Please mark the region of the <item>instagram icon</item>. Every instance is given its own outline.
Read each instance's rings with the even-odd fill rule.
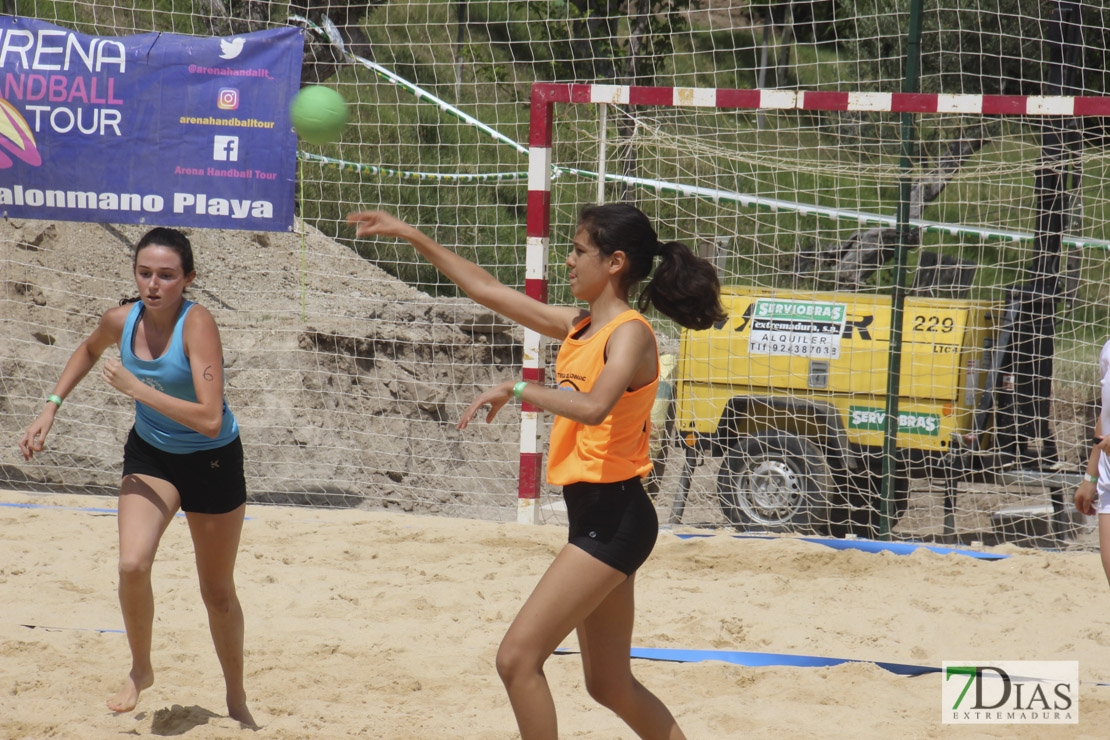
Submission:
[[[234,110],[238,108],[239,104],[239,92],[237,88],[220,88],[218,95],[218,108],[222,110]]]

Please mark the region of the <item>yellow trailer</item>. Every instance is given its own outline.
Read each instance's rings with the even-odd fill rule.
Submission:
[[[768,529],[840,533],[837,525],[872,525],[875,513],[884,431],[891,319],[889,295],[792,291],[730,285],[721,291],[730,318],[709,330],[683,332],[674,384],[676,430],[690,450],[723,457],[717,493],[727,517],[734,523]],[[985,352],[994,336],[998,305],[979,301],[909,297],[904,306],[897,442],[902,485],[892,511],[898,516],[904,509],[908,462],[939,466],[972,430],[986,368]]]

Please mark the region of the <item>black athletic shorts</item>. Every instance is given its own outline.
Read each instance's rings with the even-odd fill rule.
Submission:
[[[176,487],[180,496],[182,510],[190,513],[220,514],[232,511],[247,501],[243,461],[243,449],[239,436],[223,447],[189,453],[171,453],[158,449],[141,438],[132,427],[124,449],[123,476],[141,474],[167,481]]]
[[[630,576],[646,561],[654,546],[658,533],[658,520],[654,506],[643,488],[639,477],[616,483],[576,483],[564,486],[563,491],[569,519],[568,541],[608,565]]]

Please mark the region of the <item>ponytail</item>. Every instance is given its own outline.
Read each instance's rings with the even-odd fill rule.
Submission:
[[[578,223],[588,234],[601,253],[608,256],[620,250],[626,254],[630,266],[624,277],[626,285],[630,288],[648,277],[658,256],[660,260],[651,278],[642,290],[637,301],[637,309],[644,313],[649,305],[688,329],[703,330],[727,319],[727,315],[720,301],[720,287],[715,268],[710,263],[694,254],[685,244],[675,241],[661,243],[646,215],[631,204],[617,203],[584,207]]]
[[[649,304],[684,327],[697,330],[704,330],[727,319],[727,313],[720,302],[720,285],[716,270],[708,261],[695,255],[684,243],[674,241],[659,244],[661,258],[650,280],[641,291],[637,303],[638,310],[645,312]]]

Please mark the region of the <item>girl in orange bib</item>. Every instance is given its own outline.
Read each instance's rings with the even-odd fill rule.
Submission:
[[[489,405],[488,423],[513,396],[555,414],[546,473],[549,483],[563,486],[570,523],[569,539],[514,619],[497,652],[497,669],[507,690],[523,739],[558,737],[554,701],[543,673],[544,662],[573,629],[577,632],[589,695],[619,715],[641,738],[685,738],[668,708],[632,676],[630,663],[635,573],[653,548],[659,526],[653,506],[640,481],[652,469],[648,448],[651,409],[659,377],[657,344],[651,327],[629,301],[630,291],[657,268],[638,296],[638,309],[653,307],[687,328],[705,329],[727,317],[720,303],[718,278],[712,266],[678,242],[661,243],[645,214],[629,204],[611,204],[584,208],[566,263],[571,292],[588,309],[542,303],[502,284],[481,267],[444,248],[415,228],[382,211],[354,213],[347,220],[357,225],[357,236],[382,235],[404,238],[475,301],[532,330],[563,341],[556,363],[556,387],[508,381],[483,393],[468,407],[457,427],[464,429],[482,406]]]

